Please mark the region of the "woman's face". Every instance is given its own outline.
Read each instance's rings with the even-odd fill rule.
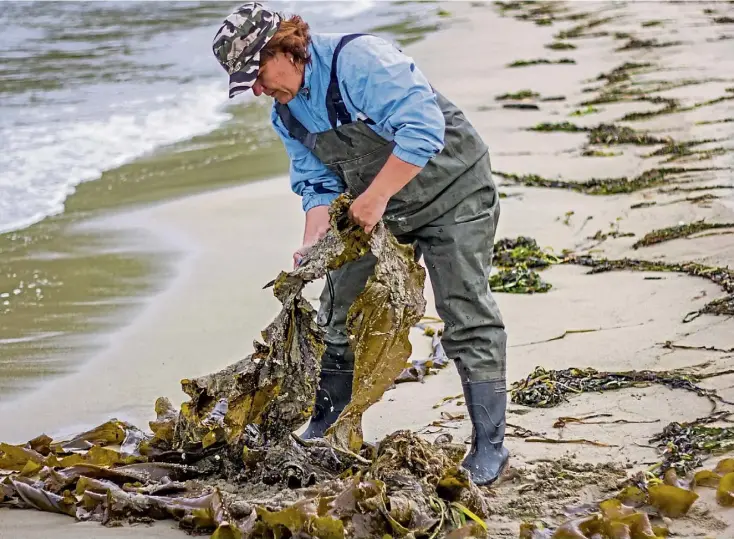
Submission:
[[[281,104],[285,104],[294,98],[300,89],[303,79],[303,70],[293,60],[292,55],[280,52],[277,53],[260,64],[258,76],[252,87],[253,93],[257,96],[264,94],[275,99]]]

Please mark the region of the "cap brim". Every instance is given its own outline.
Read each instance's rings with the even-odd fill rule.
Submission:
[[[242,69],[230,75],[229,80],[229,97],[232,98],[237,95],[251,89],[257,78],[259,71],[259,66],[250,64]]]

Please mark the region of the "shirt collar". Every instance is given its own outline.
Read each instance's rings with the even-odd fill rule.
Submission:
[[[312,60],[305,65],[304,78],[303,84],[300,90],[299,89],[299,94],[304,96],[308,99],[311,91],[311,78],[313,73],[314,53],[313,43],[310,43],[308,49],[309,47],[309,54]]]

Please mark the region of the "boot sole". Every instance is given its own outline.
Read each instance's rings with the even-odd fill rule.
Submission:
[[[509,464],[511,459],[511,455],[508,455],[508,457],[503,464],[500,469],[495,479],[491,481],[481,484],[477,483],[472,480],[476,486],[483,487],[489,487],[501,485],[503,477],[509,470]]]

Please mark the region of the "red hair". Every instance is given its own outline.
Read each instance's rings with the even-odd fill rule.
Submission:
[[[309,26],[299,15],[295,15],[287,20],[282,20],[275,34],[261,51],[261,63],[271,58],[279,52],[291,54],[295,61],[305,64],[310,61],[310,56],[308,52],[308,47],[311,42],[311,38],[309,30]]]

